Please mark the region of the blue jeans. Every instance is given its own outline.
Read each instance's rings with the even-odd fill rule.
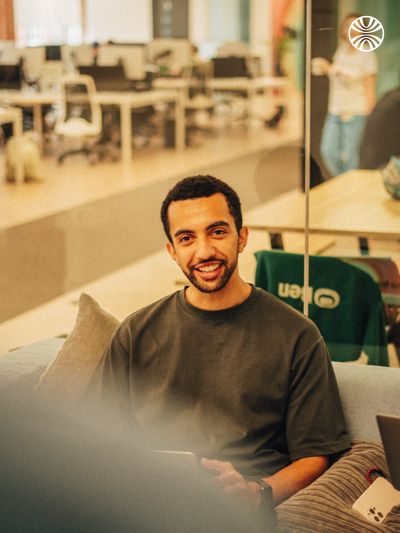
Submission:
[[[346,121],[341,120],[340,116],[328,113],[325,122],[322,132],[321,145],[320,150],[324,163],[331,174],[335,176],[349,170],[358,168],[359,162],[359,150],[362,136],[366,122],[368,116],[360,115],[354,115]]]

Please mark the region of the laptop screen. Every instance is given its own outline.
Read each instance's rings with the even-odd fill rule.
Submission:
[[[396,489],[400,490],[400,445],[399,447],[400,439],[400,417],[387,415],[377,414],[377,421],[382,440],[383,445],[385,452],[390,474],[392,479],[392,483]]]

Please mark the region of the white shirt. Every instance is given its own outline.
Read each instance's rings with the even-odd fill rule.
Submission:
[[[368,115],[368,104],[365,80],[368,76],[377,74],[377,60],[374,52],[364,52],[349,48],[347,44],[343,43],[337,49],[333,57],[333,62],[329,74],[330,83],[328,112],[337,115],[347,114],[352,115]]]

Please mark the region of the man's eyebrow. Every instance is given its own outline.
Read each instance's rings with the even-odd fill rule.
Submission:
[[[225,227],[230,227],[229,223],[223,220],[218,221],[214,222],[205,228],[208,230],[213,229],[213,228],[222,226]],[[174,237],[177,237],[182,234],[193,234],[194,232],[193,230],[187,229],[179,229],[181,230],[177,230],[174,234]]]
[[[177,237],[182,234],[194,233],[193,230],[187,229],[180,229],[175,232],[174,236]]]
[[[227,222],[223,220],[221,220],[213,223],[208,226],[207,227],[206,229],[208,230],[213,228],[222,226],[225,227],[230,227],[230,224]]]

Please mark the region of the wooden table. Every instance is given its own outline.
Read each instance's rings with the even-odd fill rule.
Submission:
[[[391,198],[384,188],[380,171],[362,170],[353,170],[332,179],[310,190],[310,233],[351,236],[359,238],[361,251],[368,252],[368,238],[384,239],[400,241],[400,202]],[[246,222],[251,229],[264,230],[273,235],[275,247],[282,247],[278,236],[285,232],[304,233],[305,217],[305,195],[299,191],[291,191],[253,210],[249,216]]]
[[[179,150],[183,148],[185,143],[185,131],[184,114],[182,101],[182,97],[179,91],[163,90],[153,90],[155,91],[133,92],[97,92],[96,97],[96,101],[101,105],[115,105],[120,108],[121,118],[121,157],[124,162],[130,162],[132,155],[132,137],[131,110],[149,105],[154,105],[160,102],[170,102],[175,104],[175,134],[176,148]],[[61,103],[62,99],[60,94],[49,92],[9,91],[0,91],[0,102],[16,105],[23,107],[32,107],[34,114],[34,129],[42,136],[42,105]]]

